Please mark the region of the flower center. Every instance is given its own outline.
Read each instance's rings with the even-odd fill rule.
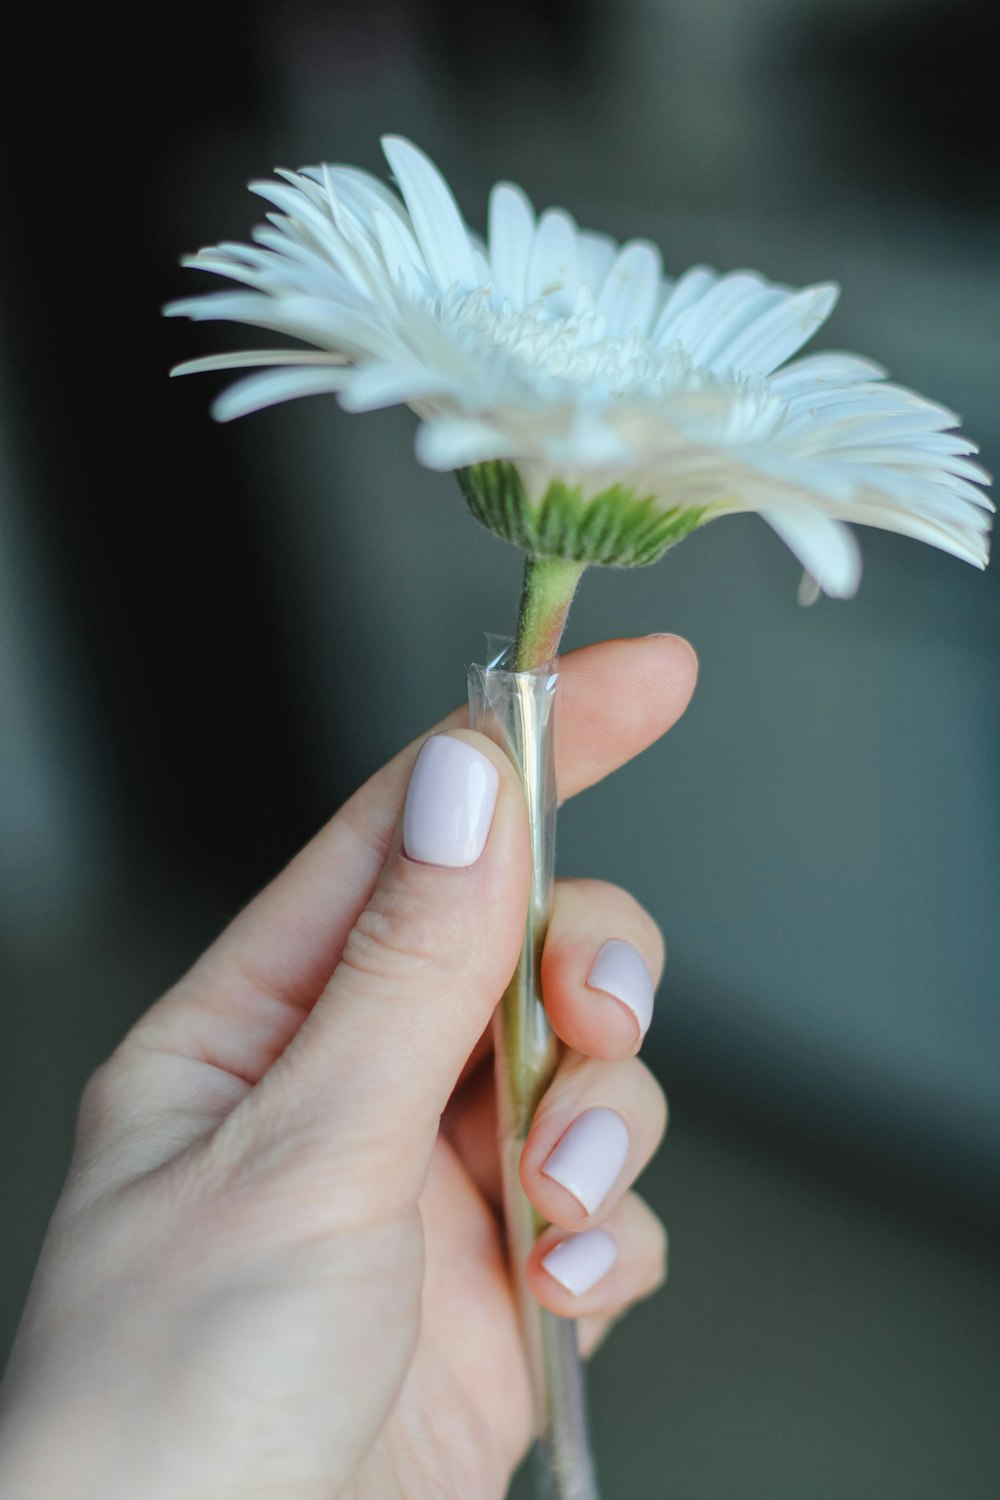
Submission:
[[[457,295],[440,309],[440,319],[446,330],[462,344],[481,353],[484,346],[501,351],[525,373],[578,386],[588,385],[605,398],[623,398],[626,394],[660,396],[688,390],[718,389],[721,383],[708,372],[699,369],[679,344],[660,349],[634,328],[625,338],[607,337],[605,316],[595,309],[588,289],[581,289],[573,313],[554,317],[543,297],[522,310],[515,310],[507,300],[498,309],[487,286]]]

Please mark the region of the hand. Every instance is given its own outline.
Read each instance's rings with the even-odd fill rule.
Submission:
[[[141,1018],[85,1088],[71,1172],[49,1230],[4,1387],[0,1441],[0,1492],[8,1500],[485,1500],[503,1495],[530,1436],[529,1390],[498,1224],[498,1170],[487,1037],[490,1017],[516,962],[526,908],[529,865],[525,808],[515,773],[490,741],[463,728],[464,711],[440,724],[429,753],[412,744],[369,781],[178,983]],[[657,1145],[666,1119],[663,1097],[637,1052],[664,954],[656,925],[624,891],[595,882],[561,882],[542,964],[546,1009],[566,1049],[521,1157],[524,1189],[550,1223],[527,1267],[531,1292],[554,1313],[579,1317],[583,1347],[592,1350],[613,1317],[662,1281],[665,1239],[660,1223],[629,1187]],[[558,783],[566,797],[599,780],[661,735],[686,707],[697,670],[690,647],[671,636],[590,646],[563,658],[556,746]],[[604,1234],[584,1243],[571,1236],[599,1224]],[[603,969],[587,978],[604,942]]]

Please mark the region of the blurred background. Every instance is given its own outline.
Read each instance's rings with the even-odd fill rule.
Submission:
[[[9,1340],[66,1162],[79,1087],[132,1021],[366,775],[464,694],[464,666],[513,623],[520,558],[473,523],[452,481],[416,468],[408,412],[346,417],[329,398],[301,401],[220,429],[206,415],[213,379],[168,382],[172,362],[222,346],[218,329],[162,321],[159,305],[198,283],[176,260],[201,243],[245,236],[261,212],[243,185],[252,176],[325,158],[382,171],[378,135],[407,133],[438,160],[472,225],[483,227],[488,184],[505,176],[591,227],[658,240],[672,273],[698,260],[798,283],[837,278],[843,301],[815,347],[859,349],[960,414],[993,469],[1000,449],[1000,117],[995,108],[993,7],[980,0],[515,0],[498,9],[450,0],[175,2],[168,7],[21,13],[0,98],[0,760],[0,1348]],[[665,926],[672,954],[647,1052],[671,1094],[672,1134],[643,1186],[672,1231],[671,1284],[616,1333],[591,1379],[599,1450],[613,1500],[994,1500],[1000,1459],[1000,1194],[1000,580],[904,539],[865,533],[866,580],[855,603],[798,608],[796,564],[756,517],[702,531],[651,570],[588,576],[567,643],[662,629],[686,633],[700,653],[702,678],[691,711],[664,742],[564,813],[560,869],[626,883]]]

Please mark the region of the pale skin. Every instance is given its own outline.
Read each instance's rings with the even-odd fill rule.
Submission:
[[[42,1253],[0,1401],[0,1493],[8,1500],[500,1500],[532,1435],[527,1376],[499,1227],[498,1174],[488,1040],[490,1016],[515,964],[527,901],[528,851],[524,802],[513,770],[490,741],[464,728],[464,710],[435,728],[466,740],[495,762],[500,786],[485,848],[472,867],[449,870],[409,859],[401,845],[400,819],[419,740],[379,771],[132,1030],[90,1080],[82,1100],[73,1162]],[[590,1353],[616,1317],[663,1281],[666,1243],[662,1225],[631,1187],[665,1130],[665,1100],[639,1056],[640,1031],[628,1007],[585,984],[596,951],[611,937],[633,945],[658,980],[665,950],[656,924],[625,891],[596,881],[560,882],[543,961],[544,1002],[564,1050],[522,1155],[522,1184],[549,1223],[526,1268],[531,1293],[555,1314],[580,1318],[581,1344]],[[562,658],[556,757],[561,796],[574,796],[660,737],[683,712],[695,685],[696,658],[684,641],[666,636],[593,645]],[[628,1125],[629,1152],[616,1184],[592,1214],[541,1171],[546,1156],[583,1109],[613,1108]],[[614,1237],[618,1258],[590,1290],[572,1296],[540,1264],[552,1243],[599,1224]]]

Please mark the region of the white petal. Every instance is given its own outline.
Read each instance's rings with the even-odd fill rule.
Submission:
[[[215,400],[211,413],[219,422],[225,422],[284,401],[308,395],[331,393],[339,390],[347,372],[343,369],[309,369],[284,369],[251,376],[233,385]]]
[[[578,255],[579,277],[581,284],[589,287],[596,303],[597,296],[618,254],[619,248],[617,241],[610,236],[582,230],[578,235]]]
[[[249,190],[282,211],[301,234],[305,233],[319,248],[336,250],[338,242],[337,231],[331,216],[297,188],[286,183],[266,180],[256,180],[249,184]],[[285,225],[287,233],[292,225]]]
[[[908,478],[910,469],[942,468],[950,474],[980,483],[988,483],[990,476],[982,466],[968,459],[949,453],[945,456],[930,454],[916,445],[895,447],[884,444],[859,442],[852,446],[842,445],[836,448],[837,457],[849,462],[861,462],[880,465],[888,469],[902,470],[902,478]]]
[[[942,430],[943,421],[932,414],[899,411],[882,416],[876,409],[868,414],[855,413],[852,420],[845,419],[841,412],[833,411],[834,421],[821,421],[817,426],[825,441],[839,451],[854,448],[874,449],[894,445],[910,453],[927,453],[931,451],[956,456],[964,452],[976,451],[976,446],[953,431]],[[822,409],[818,414],[822,419],[827,413]]]
[[[597,301],[597,311],[605,317],[608,335],[613,338],[625,338],[633,329],[646,336],[657,299],[661,267],[659,252],[649,243],[636,240],[625,245],[618,255],[601,288]]]
[[[446,471],[483,461],[511,456],[512,448],[510,441],[497,429],[486,423],[456,418],[443,418],[422,424],[416,434],[415,449],[418,460],[430,469]]]
[[[183,316],[199,322],[214,319],[252,322],[252,318],[246,314],[272,313],[275,305],[271,298],[242,292],[224,292],[172,300],[162,310],[164,315],[170,317]]]
[[[845,518],[859,524],[870,525],[878,529],[914,538],[981,568],[986,566],[989,553],[988,533],[985,528],[976,530],[966,526],[944,523],[934,518],[888,501],[881,503],[882,497],[872,495],[861,497],[856,504],[842,507]]]
[[[445,292],[457,283],[464,288],[476,285],[475,266],[464,222],[450,189],[438,170],[424,153],[402,137],[387,136],[382,139],[383,150],[399,185],[429,270],[439,288]]]
[[[773,308],[735,339],[726,354],[728,367],[749,375],[767,375],[799,349],[828,317],[839,295],[839,288],[831,283],[809,288],[786,298],[781,304]]]
[[[676,325],[681,315],[702,298],[719,280],[718,274],[709,267],[697,266],[688,270],[675,284],[667,297],[651,335],[653,343],[662,346],[674,342]]]
[[[785,399],[825,383],[844,385],[880,380],[886,377],[886,370],[875,362],[855,355],[832,352],[805,356],[783,367],[771,376],[771,388]]]
[[[163,310],[167,316],[186,316],[195,321],[214,320],[236,321],[286,334],[320,346],[328,345],[330,351],[354,358],[374,355],[390,359],[400,351],[399,340],[379,320],[375,309],[366,310],[363,305],[351,306],[326,299],[303,297],[275,298],[236,292],[212,294],[171,303]]]
[[[370,364],[359,370],[352,370],[346,378],[339,402],[346,411],[360,412],[455,394],[455,381],[452,376],[418,365],[379,364]]]
[[[761,282],[759,278],[748,275],[736,275],[721,282],[699,304],[703,319],[694,342],[687,332],[678,332],[681,343],[700,367],[709,368],[717,375],[724,376],[736,371],[738,367],[731,353],[735,340],[755,325],[767,313],[784,301],[786,294],[781,290]],[[704,315],[710,305],[714,309],[707,321]]]
[[[268,224],[255,226],[250,234],[257,245],[264,247],[262,253],[270,254],[272,265],[293,284],[302,272],[310,273],[321,269],[332,276],[342,274],[336,269],[328,251],[318,251],[315,246],[302,243],[289,235],[285,226],[289,222],[278,215],[274,215],[281,228]],[[344,276],[344,296],[357,297],[357,291],[353,282]]]
[[[237,262],[232,259],[203,250],[199,251],[197,255],[183,258],[181,264],[184,268],[203,271],[209,274],[222,276],[257,290],[265,290],[268,277],[266,272],[259,268]],[[277,264],[272,257],[270,266]]]
[[[315,274],[322,271],[340,276],[353,295],[369,297],[378,286],[378,269],[373,252],[373,241],[354,219],[339,211],[337,221],[317,215],[317,224],[307,224],[301,218],[294,220],[282,215],[267,215],[276,224],[281,240],[281,253],[284,258],[295,260],[306,272]],[[271,196],[271,184],[259,184],[260,196]],[[265,243],[265,230],[254,233],[259,243]],[[298,194],[299,202],[306,201]]]
[[[181,264],[240,282],[268,295],[278,295],[292,288],[307,295],[330,296],[339,300],[356,298],[358,289],[329,262],[314,257],[310,264],[298,263],[290,265],[287,260],[261,250],[262,262],[254,267],[227,255],[214,255],[203,251],[197,256],[185,260]]]
[[[180,265],[196,269],[210,266],[214,263],[223,262],[228,265],[234,262],[262,270],[273,268],[279,263],[272,254],[253,245],[244,245],[237,242],[223,242],[216,246],[203,248],[194,254],[182,257]]]
[[[292,365],[299,366],[341,366],[344,362],[342,357],[323,351],[313,351],[305,349],[276,349],[255,351],[241,351],[191,359],[175,366],[169,372],[171,376],[218,371],[230,369]]]
[[[489,248],[495,300],[499,303],[508,298],[516,311],[524,307],[528,266],[535,229],[535,216],[530,202],[521,189],[512,183],[500,182],[492,189],[489,204]]]
[[[373,225],[389,276],[410,294],[419,295],[431,291],[431,285],[423,255],[408,227],[401,223],[399,219],[376,208],[372,214]]]
[[[726,374],[734,367],[727,352],[739,334],[766,311],[787,298],[787,291],[768,285],[752,272],[735,272],[719,278],[682,312],[675,314],[671,327],[671,338],[677,340],[697,365],[715,369],[716,373]]]
[[[889,384],[856,383],[845,387],[826,385],[801,390],[787,401],[791,413],[809,412],[818,428],[836,425],[843,427],[851,418],[853,427],[863,430],[885,423],[894,423],[916,435],[959,425],[957,414],[938,404],[927,401],[904,388]],[[775,389],[776,381],[772,378],[771,389]]]
[[[278,308],[283,320],[273,326],[284,328],[293,336],[313,341],[351,358],[374,356],[389,358],[398,353],[400,346],[398,336],[380,320],[375,308],[352,307],[314,298],[288,298],[280,300]]]
[[[356,211],[373,214],[376,209],[388,213],[403,224],[408,224],[408,217],[398,197],[387,185],[371,174],[354,167],[341,165],[319,166],[301,168],[301,175],[314,180],[322,185],[327,181],[332,182],[338,195]]]
[[[578,274],[577,259],[577,231],[572,219],[560,210],[549,209],[541,216],[531,249],[527,273],[525,299],[528,305],[540,298],[551,299],[551,310],[558,315],[570,315],[575,304]]]
[[[329,213],[329,201],[326,185],[328,178],[328,169],[324,169],[318,182],[298,172],[288,169],[279,167],[274,169],[275,175],[304,195],[320,212],[324,219]]]
[[[635,452],[608,422],[601,420],[598,412],[576,411],[567,433],[552,433],[542,445],[546,456],[557,468],[607,471],[628,466],[635,458]]]
[[[861,577],[861,554],[856,540],[848,527],[815,509],[794,509],[790,508],[765,508],[760,513],[786,544],[823,591],[831,597],[850,598],[856,593]]]

